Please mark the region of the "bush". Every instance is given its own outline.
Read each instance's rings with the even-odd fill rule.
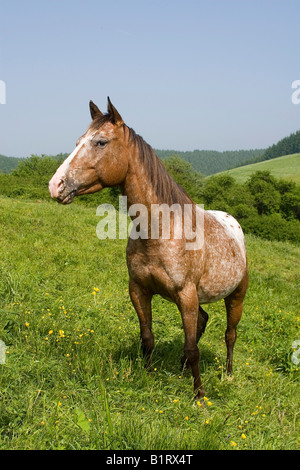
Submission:
[[[245,233],[251,233],[258,236],[272,241],[276,240],[283,241],[290,241],[296,243],[300,243],[300,226],[299,222],[295,220],[289,221],[283,218],[282,218],[280,214],[275,213],[270,215],[257,215],[242,219],[240,223]]]
[[[40,156],[34,155],[21,161],[17,166],[11,173],[13,176],[26,177],[42,176],[43,178],[45,175],[49,176],[55,173],[57,169],[61,164],[67,155],[68,154],[60,154],[54,157],[44,155]]]
[[[265,214],[269,214],[274,212],[278,212],[280,207],[281,197],[279,192],[276,187],[276,180],[272,177],[268,171],[258,171],[252,175],[247,183],[250,191],[254,198],[254,205],[257,210],[259,215]]]

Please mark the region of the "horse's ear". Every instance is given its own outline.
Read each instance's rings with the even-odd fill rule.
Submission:
[[[94,121],[97,117],[99,117],[103,115],[103,114],[99,109],[93,102],[94,101],[90,101],[89,104],[91,116]]]
[[[118,126],[120,126],[124,124],[124,122],[122,118],[116,109],[112,104],[109,97],[107,97],[108,102],[107,109],[108,113],[111,117],[114,124],[115,124]]]

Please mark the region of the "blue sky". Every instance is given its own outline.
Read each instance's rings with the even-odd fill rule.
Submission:
[[[22,156],[71,152],[77,139],[88,127],[90,120],[88,103],[91,98],[104,112],[108,94],[126,123],[140,134],[155,148],[184,150],[203,149],[229,150],[236,149],[265,148],[300,128],[300,106],[292,103],[292,82],[300,78],[299,43],[300,0],[125,0],[0,0],[0,79],[6,82],[6,105],[0,105],[0,154]]]

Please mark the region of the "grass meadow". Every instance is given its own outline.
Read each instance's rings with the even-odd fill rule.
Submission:
[[[270,160],[266,160],[256,163],[235,168],[232,169],[225,172],[224,173],[228,174],[235,178],[238,183],[244,183],[251,175],[257,171],[270,171],[272,176],[276,178],[280,178],[289,180],[294,182],[298,184],[300,183],[300,154],[293,154],[275,158]]]
[[[64,207],[52,202],[25,201],[0,197],[0,239],[1,247],[0,270],[0,338],[6,345],[5,363],[0,365],[0,449],[135,449],[159,450],[230,449],[299,449],[300,406],[299,366],[291,361],[293,341],[299,340],[300,314],[299,307],[300,293],[299,246],[281,242],[269,242],[250,236],[246,237],[250,275],[250,283],[234,353],[234,376],[229,380],[225,373],[225,341],[226,315],[223,301],[206,307],[210,319],[200,343],[202,379],[206,390],[205,406],[194,400],[191,373],[180,366],[183,344],[183,332],[180,315],[175,306],[156,296],[153,302],[155,345],[152,370],[146,372],[140,350],[138,319],[128,296],[128,278],[125,257],[126,240],[99,240],[96,235],[97,218],[96,209],[77,204]]]

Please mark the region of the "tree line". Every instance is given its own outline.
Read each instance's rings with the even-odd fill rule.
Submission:
[[[158,156],[163,160],[175,155],[183,159],[192,165],[195,170],[207,175],[218,173],[235,167],[242,166],[257,159],[262,157],[266,149],[239,150],[231,151],[200,150],[188,151],[182,152],[174,150],[160,150],[156,149],[155,151]]]
[[[267,160],[282,156],[291,154],[300,153],[300,129],[294,133],[290,134],[291,135],[282,139],[277,143],[273,145],[266,149],[264,156],[264,160]]]
[[[235,166],[241,166],[256,163],[263,161],[268,160],[287,155],[295,154],[300,153],[300,129],[294,133],[292,133],[288,136],[278,141],[277,143],[270,146],[264,151],[262,155],[259,155],[246,161],[240,165]]]
[[[20,158],[9,157],[2,155],[0,155],[0,173],[4,173],[6,174],[10,173],[13,169],[15,169],[18,164],[21,160]]]

